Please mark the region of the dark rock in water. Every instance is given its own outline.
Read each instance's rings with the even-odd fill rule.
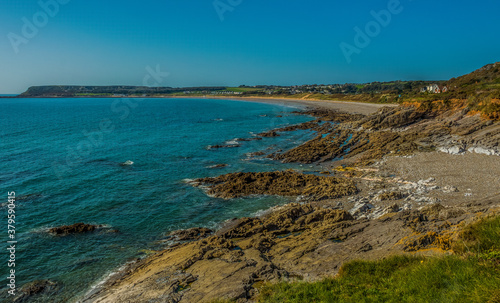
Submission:
[[[207,150],[215,149],[226,148],[235,148],[240,146],[236,144],[228,144],[226,145],[211,145],[207,146]]]
[[[259,152],[254,152],[249,154],[250,157],[256,157],[265,155],[265,152],[261,151],[257,151]]]
[[[95,225],[80,223],[75,223],[75,224],[56,227],[49,229],[49,233],[51,233],[57,235],[61,235],[63,236],[71,234],[82,233],[92,232],[96,230],[97,228],[101,228],[104,226],[100,225]]]
[[[191,228],[189,229],[173,231],[168,235],[178,241],[187,241],[198,240],[206,237],[213,233],[213,231],[207,228]]]
[[[228,164],[218,164],[214,165],[207,167],[213,169],[218,168],[223,168],[228,166]]]
[[[275,131],[274,130],[266,132],[265,132],[258,134],[258,136],[263,137],[277,137],[281,136]]]
[[[19,295],[14,298],[13,302],[19,303],[23,302],[27,302],[31,301],[32,297],[35,296],[44,294],[47,295],[51,294],[57,291],[59,287],[57,283],[49,280],[36,280],[23,285],[19,290]]]
[[[262,140],[262,138],[260,137],[255,137],[253,138],[237,138],[236,141],[253,141]]]

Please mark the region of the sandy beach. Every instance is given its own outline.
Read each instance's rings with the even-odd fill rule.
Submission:
[[[268,97],[270,98],[240,97],[218,97],[206,96],[201,98],[214,99],[218,99],[233,100],[255,102],[289,106],[311,107],[332,110],[336,110],[349,113],[355,113],[367,115],[374,113],[383,107],[397,107],[397,104],[381,104],[347,101],[323,100],[278,98]],[[193,97],[185,97],[189,99]]]

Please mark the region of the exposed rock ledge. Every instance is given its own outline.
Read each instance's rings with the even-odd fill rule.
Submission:
[[[217,197],[227,199],[253,195],[301,196],[307,199],[312,199],[316,201],[327,199],[336,198],[356,193],[357,189],[353,181],[345,178],[330,177],[299,173],[291,170],[286,171],[268,172],[260,172],[232,173],[215,177],[197,179],[191,182],[194,186],[204,185],[208,185],[208,194]]]
[[[82,302],[209,302],[215,299],[232,299],[238,302],[247,302],[257,296],[259,282],[272,280],[302,278],[308,281],[335,275],[344,262],[354,259],[373,259],[396,253],[412,252],[431,248],[449,250],[449,240],[459,223],[474,216],[474,212],[487,211],[486,203],[476,207],[468,205],[468,211],[435,205],[416,211],[405,211],[386,215],[376,220],[355,220],[347,211],[320,207],[313,204],[292,204],[278,208],[266,217],[258,218],[244,218],[232,221],[214,235],[199,240],[178,245],[135,263],[103,284],[101,288],[88,295]]]

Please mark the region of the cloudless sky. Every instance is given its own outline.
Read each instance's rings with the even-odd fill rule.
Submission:
[[[37,33],[19,45],[17,54],[9,38],[13,34],[23,38],[22,30],[26,19],[33,23],[33,17],[39,17],[38,24],[43,24],[43,10],[37,0],[0,1],[0,93],[19,93],[33,85],[142,85],[148,67],[170,73],[159,85],[170,86],[256,85],[261,84],[291,85],[402,80],[431,80],[446,79],[468,73],[486,64],[500,61],[500,1],[492,0],[462,1],[400,0],[401,13],[391,15],[391,21],[365,45],[352,55],[350,64],[339,46],[343,42],[355,46],[355,27],[365,30],[365,25],[375,20],[370,12],[385,10],[391,1],[359,0],[355,1],[315,0],[216,0],[230,6],[221,19],[212,0],[163,0],[127,1],[65,0],[66,4],[59,4],[59,11],[39,28]],[[46,4],[57,0],[40,0]]]

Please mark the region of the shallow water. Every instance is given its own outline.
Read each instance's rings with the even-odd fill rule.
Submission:
[[[259,211],[290,200],[276,197],[257,197],[225,201],[207,196],[199,189],[190,186],[182,180],[239,171],[264,171],[299,167],[283,164],[266,159],[250,159],[247,154],[268,148],[287,149],[313,137],[310,131],[297,131],[275,138],[265,138],[260,141],[238,142],[240,147],[206,150],[209,145],[234,144],[234,138],[249,138],[260,132],[287,125],[308,121],[310,117],[291,114],[295,108],[266,104],[225,100],[187,99],[61,99],[0,99],[0,191],[4,196],[0,210],[6,216],[7,191],[15,191],[17,196],[16,209],[17,250],[16,255],[16,283],[18,288],[25,283],[38,279],[50,279],[59,283],[60,287],[56,297],[49,298],[53,302],[73,301],[87,291],[104,276],[129,260],[143,256],[148,249],[161,249],[159,242],[172,230],[197,226],[215,228],[224,220],[254,214]],[[56,237],[46,234],[48,228],[78,222],[103,224],[107,227],[95,233]],[[220,169],[207,168],[221,162],[229,165]],[[6,276],[9,268],[2,264],[0,275]],[[119,164],[128,160],[133,161],[134,165],[124,166]],[[8,241],[6,230],[2,242]]]

